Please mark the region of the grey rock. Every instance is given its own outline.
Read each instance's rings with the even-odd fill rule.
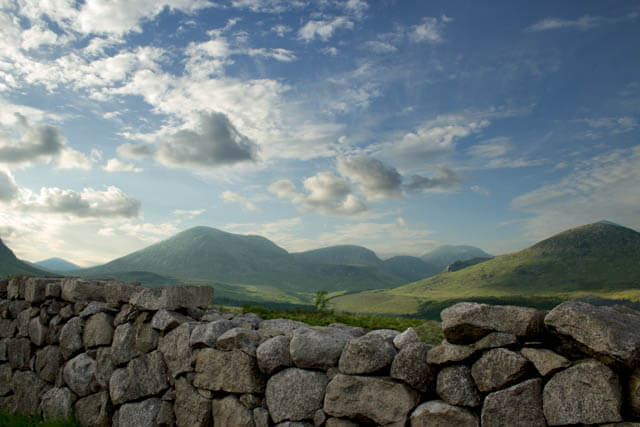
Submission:
[[[259,407],[253,409],[252,414],[255,427],[269,427],[269,413],[265,408]]]
[[[70,304],[65,304],[60,310],[59,314],[62,318],[66,320],[74,316],[73,306]]]
[[[112,360],[112,351],[111,347],[102,347],[97,349],[96,354],[96,380],[99,385],[104,389],[108,389],[111,376],[115,370],[115,366]]]
[[[325,424],[327,417],[323,410],[322,409],[318,409],[315,413],[313,419],[313,423],[314,427],[317,427],[322,426]]]
[[[211,424],[211,401],[198,393],[194,387],[190,385],[184,377],[178,377],[175,382],[176,396],[174,408],[177,426],[194,427],[205,427]]]
[[[71,319],[62,327],[59,338],[61,350],[64,358],[68,359],[83,348],[82,337],[82,333],[84,325],[84,321],[79,317],[75,317]]]
[[[21,276],[12,278],[8,281],[7,288],[7,298],[11,300],[18,299],[24,299],[24,294],[26,278]]]
[[[141,427],[154,427],[158,425],[157,420],[162,404],[161,400],[158,398],[152,398],[134,403],[129,403],[122,405],[118,411],[117,420],[118,427],[132,426]]]
[[[254,427],[253,415],[252,411],[243,406],[239,401],[237,397],[231,395],[220,399],[215,399],[211,402],[214,425],[214,427],[230,426],[237,427]]]
[[[389,329],[379,329],[369,332],[370,335],[377,335],[381,336],[392,343],[396,336],[397,336],[401,333],[400,332],[395,330]]]
[[[543,377],[568,367],[572,364],[570,361],[564,357],[550,350],[541,348],[522,348],[520,352],[524,357],[531,361],[537,370]]]
[[[47,284],[45,288],[45,297],[50,298],[60,298],[61,294],[62,285],[61,281],[57,282],[53,282],[47,283]]]
[[[7,364],[0,364],[0,396],[4,396],[8,394],[12,391],[12,371],[11,367]]]
[[[135,348],[140,355],[154,350],[158,347],[159,337],[159,333],[152,326],[151,322],[146,322],[143,320],[147,317],[143,315],[136,319],[135,326]]]
[[[333,418],[328,418],[325,424],[325,427],[358,427],[358,424],[347,419],[335,418],[331,417]]]
[[[234,324],[231,320],[222,319],[207,323],[194,325],[190,338],[190,345],[195,348],[202,347],[210,347],[215,348],[217,339],[230,329],[234,328]]]
[[[76,416],[80,425],[90,427],[111,427],[111,416],[112,408],[108,393],[105,390],[82,398],[77,401],[74,406]]]
[[[229,320],[233,318],[233,313],[225,316],[220,310],[210,308],[205,310],[199,320],[202,322],[210,322],[218,320],[222,320],[224,319]]]
[[[175,378],[182,373],[193,371],[192,362],[192,351],[190,345],[190,337],[195,324],[184,323],[171,331],[159,340],[158,348],[162,353],[170,375]]]
[[[487,335],[478,341],[474,344],[474,348],[481,351],[490,349],[494,348],[505,347],[509,347],[514,346],[518,344],[518,340],[516,336],[512,334],[508,333],[500,332],[492,332]]]
[[[263,404],[264,399],[258,395],[254,394],[244,394],[239,397],[239,401],[247,408],[249,409],[253,409],[257,407],[262,406]]]
[[[41,278],[31,277],[26,280],[24,287],[24,299],[28,302],[33,304],[37,304],[43,302],[45,298],[46,287],[47,283],[52,280],[47,278]]]
[[[109,382],[109,390],[111,398],[114,404],[118,404],[139,399],[145,397],[156,395],[165,390],[169,387],[166,368],[161,355],[159,351],[155,351],[136,358],[129,362],[126,369],[117,369],[113,374]]]
[[[194,321],[191,318],[176,312],[168,311],[163,309],[156,312],[152,319],[151,323],[152,327],[163,332],[173,329],[183,323]]]
[[[158,414],[156,416],[156,422],[158,426],[176,426],[176,420],[174,411],[173,406],[173,402],[170,402],[162,400]]]
[[[128,302],[133,295],[141,290],[143,288],[140,285],[132,283],[114,282],[108,282],[103,285],[105,298],[106,302],[110,304],[115,304],[124,303]]]
[[[351,376],[338,374],[329,383],[326,390],[323,412],[335,417],[344,417],[351,418],[364,417],[378,424],[384,425],[393,423],[404,422],[410,410],[416,406],[419,398],[418,393],[407,386],[396,382],[388,378],[378,377]]]
[[[8,316],[4,316],[5,318],[16,319],[19,313],[30,307],[29,303],[23,300],[11,300],[7,306]]]
[[[327,327],[340,329],[350,334],[354,337],[359,337],[365,335],[367,332],[367,330],[361,327],[352,326],[341,323],[332,323],[328,325],[329,326]]]
[[[82,319],[89,317],[98,313],[104,312],[113,313],[118,311],[108,304],[104,302],[96,301],[90,301],[87,306],[80,311],[79,315]]]
[[[614,364],[621,367],[634,368],[640,365],[640,312],[621,306],[594,306],[583,302],[569,301],[554,308],[545,318],[545,325],[556,334],[569,339],[583,351],[606,364]]]
[[[468,359],[476,354],[477,350],[473,346],[452,344],[444,340],[441,344],[429,350],[427,357],[427,363],[438,365],[461,362]]]
[[[48,346],[36,352],[35,365],[35,370],[39,377],[45,381],[52,383],[55,382],[56,378],[64,360],[61,352],[59,346]]]
[[[128,303],[124,304],[120,307],[120,311],[116,315],[114,319],[114,327],[118,328],[117,327],[121,325],[134,320],[136,315],[138,311]]]
[[[214,391],[220,390],[232,393],[264,393],[265,379],[258,367],[256,359],[239,350],[225,351],[207,348],[199,351],[196,357],[195,376],[193,380],[194,386],[204,389]]]
[[[4,362],[8,361],[7,352],[7,339],[0,339],[0,362]]]
[[[265,396],[268,408],[274,424],[285,420],[298,421],[313,418],[316,411],[322,408],[325,391],[329,380],[324,373],[293,368],[288,368],[271,377],[267,383]]]
[[[421,341],[417,333],[414,328],[410,327],[403,332],[397,335],[393,340],[393,344],[399,351],[406,345],[411,343],[415,343]]]
[[[240,350],[250,355],[255,356],[257,347],[259,346],[262,341],[262,337],[256,330],[237,327],[229,330],[222,334],[216,341],[216,348],[224,350]]]
[[[496,306],[466,302],[462,302],[443,310],[441,314],[443,334],[448,341],[455,344],[466,344],[474,342],[491,332],[506,332],[522,338],[533,339],[538,338],[543,331],[543,323],[545,312],[531,308],[510,306]]]
[[[491,393],[486,396],[482,409],[481,420],[483,427],[517,426],[546,427],[547,425],[542,408],[542,380],[539,378],[525,381],[509,388]]]
[[[16,405],[16,396],[12,394],[5,397],[0,397],[0,409],[10,413],[16,413],[17,410]]]
[[[46,338],[48,329],[46,325],[44,325],[39,317],[35,317],[30,320],[29,325],[29,336],[32,342],[37,346],[42,346],[46,342]]]
[[[426,392],[430,389],[436,375],[434,367],[427,363],[427,355],[431,346],[424,343],[418,342],[404,345],[401,351],[395,357],[391,365],[390,374],[392,378],[398,379],[404,381],[415,389],[422,392]]]
[[[382,370],[390,365],[397,353],[394,345],[379,335],[371,335],[367,334],[360,337],[349,340],[345,346],[340,357],[338,366],[340,371],[345,374],[370,374]]]
[[[442,401],[436,400],[423,403],[416,408],[412,413],[410,419],[412,427],[479,427],[480,425],[478,418],[474,413],[462,407],[454,406]]]
[[[476,407],[482,403],[482,398],[471,374],[470,367],[463,365],[457,365],[444,368],[438,373],[436,390],[439,397],[448,404],[459,406]]]
[[[337,365],[343,349],[346,343],[354,336],[338,328],[320,327],[307,327],[295,329],[290,344],[290,354],[294,365],[301,368],[324,369]]]
[[[95,376],[97,364],[95,360],[85,353],[83,353],[74,357],[65,364],[63,372],[63,377],[65,382],[71,390],[79,396],[84,396],[97,391],[98,385]]]
[[[42,415],[45,420],[56,420],[69,418],[73,413],[73,405],[74,401],[72,392],[66,387],[60,388],[52,388],[43,394],[40,406],[40,408]]]
[[[276,426],[274,427],[313,427],[313,424],[308,422],[292,421],[285,421],[274,425]]]
[[[231,319],[235,327],[240,327],[250,329],[256,329],[263,320],[260,316],[252,312],[248,312],[237,315]]]
[[[51,387],[37,376],[34,372],[28,371],[15,371],[13,374],[13,388],[15,399],[15,412],[23,414],[38,415],[40,401],[45,392]]]
[[[163,309],[170,310],[196,308],[206,308],[213,299],[214,289],[208,286],[172,286],[161,288],[144,288],[132,296],[129,301],[131,305],[141,310],[155,311]]]
[[[629,409],[634,416],[640,416],[640,368],[636,368],[630,375],[625,388]]]
[[[110,315],[104,312],[98,312],[90,317],[85,324],[83,330],[83,342],[86,349],[98,346],[111,345],[114,333],[113,322],[113,316]]]
[[[506,387],[515,383],[524,377],[528,373],[529,361],[518,353],[502,348],[488,350],[485,354],[472,365],[471,373],[480,391],[484,392],[488,392],[500,389]]]
[[[17,330],[18,328],[17,337],[29,337],[29,324],[32,317],[36,315],[34,308],[29,307],[19,313],[16,319],[17,323]]]
[[[136,349],[136,327],[131,323],[125,323],[116,327],[112,339],[111,355],[113,363],[117,366],[124,364],[139,355],[139,353]]]
[[[593,424],[617,422],[622,421],[620,410],[622,404],[621,389],[618,376],[609,368],[600,362],[593,360],[588,360],[555,374],[545,385],[543,393],[543,411],[549,425],[582,424]]]
[[[71,302],[100,301],[105,301],[104,286],[96,281],[92,281],[76,278],[67,278],[62,281],[61,299]]]
[[[256,356],[259,368],[262,372],[268,375],[271,375],[281,369],[292,366],[292,362],[289,349],[290,338],[280,335],[269,339],[259,345],[256,351]]]
[[[7,358],[10,366],[14,369],[29,369],[29,365],[31,357],[31,341],[26,338],[16,338],[12,339],[7,339]]]
[[[17,328],[16,321],[9,319],[0,319],[0,338],[10,338],[14,337]]]
[[[303,327],[307,327],[310,326],[302,322],[289,319],[270,319],[268,320],[263,320],[259,325],[259,329],[279,330],[282,334],[286,334],[296,329]]]

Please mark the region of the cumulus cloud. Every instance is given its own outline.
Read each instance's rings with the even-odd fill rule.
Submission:
[[[145,144],[138,144],[124,143],[117,147],[116,151],[120,156],[131,159],[139,159],[150,156],[154,153],[154,149],[150,146]]]
[[[239,132],[231,122],[227,116],[221,113],[200,113],[198,129],[193,130],[187,129],[178,131],[169,137],[167,141],[161,144],[155,153],[155,157],[161,164],[172,167],[187,167],[191,166],[214,167],[233,164],[245,161],[256,161],[257,146],[254,142]]]
[[[340,156],[337,160],[337,169],[340,174],[359,184],[367,199],[372,200],[394,197],[398,197],[402,195],[401,191],[402,177],[395,168],[391,167],[376,159],[371,157],[365,156],[348,157]]]
[[[534,32],[561,29],[568,29],[587,30],[599,25],[601,21],[601,18],[585,15],[575,20],[570,20],[553,17],[549,17],[535,23],[526,29],[529,31]]]
[[[110,172],[131,172],[138,173],[143,171],[143,169],[135,167],[134,165],[130,163],[124,162],[117,158],[112,158],[107,161],[107,163],[103,166],[103,170]]]
[[[331,38],[335,31],[342,29],[351,29],[355,26],[351,20],[344,16],[339,16],[329,20],[309,20],[304,26],[299,29],[298,34],[299,38],[306,41],[311,41],[317,38],[326,41]]]
[[[444,38],[442,34],[445,26],[453,20],[453,19],[444,15],[439,19],[434,17],[424,17],[421,24],[415,25],[411,27],[409,34],[410,39],[417,42],[439,43],[444,41]]]
[[[232,191],[228,190],[223,192],[219,197],[226,202],[235,203],[239,203],[244,210],[251,211],[257,211],[258,207],[252,202],[246,198]]]
[[[462,178],[453,171],[445,167],[439,167],[438,169],[439,175],[434,177],[427,177],[420,175],[412,175],[408,183],[405,184],[405,188],[409,191],[434,192],[449,191],[455,190],[462,183]]]
[[[4,171],[0,170],[0,201],[9,201],[14,199],[17,195],[18,189],[12,176]]]

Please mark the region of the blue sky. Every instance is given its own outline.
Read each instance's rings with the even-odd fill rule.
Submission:
[[[263,235],[291,252],[344,243],[365,245],[384,257],[396,254],[420,255],[441,243],[472,244],[497,254],[516,250],[569,227],[605,219],[640,229],[640,4],[626,1],[508,1],[290,0],[150,0],[138,1],[0,0],[0,237],[22,258],[34,261],[57,255],[82,265],[105,262],[199,224],[237,233]]]

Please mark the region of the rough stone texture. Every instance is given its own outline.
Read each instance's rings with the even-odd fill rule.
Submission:
[[[5,339],[0,339],[0,362],[5,362],[8,360],[7,355],[7,340]]]
[[[272,420],[276,423],[286,420],[297,421],[313,418],[316,411],[322,408],[325,392],[328,382],[327,376],[323,373],[315,371],[309,371],[296,368],[288,368],[271,377],[267,383],[265,396],[267,404]]]
[[[302,368],[307,368],[326,369],[333,366],[336,366],[346,343],[354,336],[338,328],[322,327],[307,327],[293,330],[293,336],[290,343],[290,352],[292,360],[295,366]]]
[[[487,335],[478,341],[474,345],[475,350],[486,350],[494,348],[505,347],[509,347],[518,344],[518,340],[516,336],[512,334],[508,333],[500,332],[492,332]]]
[[[313,421],[314,426],[323,426],[327,418],[326,415],[322,409],[318,409],[314,414]]]
[[[263,404],[264,399],[258,395],[254,394],[244,394],[239,397],[239,401],[246,407],[249,409],[253,409]]]
[[[237,327],[224,332],[216,341],[216,348],[224,350],[240,350],[250,355],[255,356],[257,347],[259,346],[262,340],[261,336],[256,330]]]
[[[162,288],[144,288],[132,296],[129,301],[131,305],[141,310],[157,311],[163,309],[170,310],[174,310],[182,308],[206,308],[212,300],[214,295],[214,288],[206,286],[174,286]]]
[[[571,365],[570,361],[564,357],[548,349],[536,348],[522,348],[520,352],[524,357],[531,361],[537,370],[543,377],[568,367]]]
[[[500,391],[493,392],[486,396],[482,409],[481,420],[483,427],[518,426],[545,427],[547,426],[542,408],[542,380],[539,378],[525,381],[521,383]]]
[[[569,301],[554,308],[545,318],[545,325],[557,334],[571,339],[580,349],[607,364],[615,364],[630,368],[640,367],[640,312],[621,306],[594,306],[583,302]]]
[[[161,400],[158,398],[151,398],[149,399],[135,403],[129,403],[122,405],[118,411],[117,423],[118,427],[134,426],[139,427],[154,427],[158,425],[157,418],[161,408]]]
[[[112,324],[113,324],[113,316],[103,312],[99,312],[90,317],[84,326],[83,335],[83,342],[86,349],[98,346],[111,345],[114,331]]]
[[[412,427],[480,427],[479,421],[477,416],[465,408],[454,406],[442,401],[435,400],[423,403],[416,408],[412,413],[410,419]]]
[[[474,342],[491,332],[503,332],[510,333],[519,337],[534,339],[539,337],[543,330],[543,323],[545,312],[531,308],[510,306],[496,306],[466,302],[462,302],[441,311],[442,326],[443,336],[450,342],[456,344],[465,344]]]
[[[63,376],[65,382],[73,392],[80,396],[84,396],[97,391],[98,385],[95,376],[97,365],[95,360],[85,353],[82,353],[67,362],[64,367]]]
[[[12,299],[24,299],[24,291],[26,278],[22,277],[15,277],[10,279],[7,286],[7,298],[11,300]]]
[[[488,350],[480,359],[473,364],[471,371],[473,377],[479,390],[483,392],[490,392],[513,384],[527,374],[529,365],[529,361],[518,353],[502,348]]]
[[[31,277],[27,279],[24,285],[24,299],[32,304],[36,304],[41,302],[45,300],[46,284],[53,279]]]
[[[255,427],[269,427],[269,413],[265,408],[259,407],[252,410],[252,414]]]
[[[89,317],[97,313],[104,312],[113,312],[117,311],[108,304],[104,302],[96,301],[90,301],[87,306],[82,309],[78,315],[80,317],[84,319]]]
[[[340,371],[345,374],[369,374],[374,373],[389,366],[393,360],[397,353],[393,345],[379,335],[366,335],[349,340],[345,346],[340,357],[338,366]]]
[[[250,329],[255,329],[259,327],[259,324],[264,320],[260,316],[252,312],[248,312],[237,315],[231,319],[235,327],[240,327]]]
[[[43,418],[46,420],[67,419],[73,414],[73,401],[74,401],[72,392],[66,387],[60,388],[52,388],[43,394],[40,406]]]
[[[209,425],[211,420],[211,401],[198,393],[195,388],[190,385],[185,378],[180,377],[175,381],[176,396],[174,408],[177,426],[194,427],[205,427]]]
[[[640,368],[633,371],[630,375],[625,388],[629,408],[633,415],[640,416]]]
[[[589,360],[557,373],[548,381],[544,388],[543,395],[543,408],[545,416],[549,425],[580,424],[594,424],[616,422],[622,421],[621,412],[622,399],[619,378],[610,368],[595,360]]]
[[[16,322],[15,320],[7,319],[0,319],[0,338],[9,338],[14,336],[16,329]]]
[[[17,336],[20,337],[29,337],[29,324],[33,314],[33,309],[29,307],[19,313],[16,319],[18,331]]]
[[[265,379],[258,367],[256,359],[239,350],[225,351],[207,348],[200,350],[196,358],[195,375],[193,382],[194,386],[208,390],[215,391],[221,390],[232,393],[264,393]]]
[[[151,323],[152,327],[161,331],[165,331],[173,329],[181,324],[186,322],[193,321],[193,319],[179,313],[168,311],[163,309],[156,312],[152,319]]]
[[[302,322],[288,319],[271,319],[267,320],[263,320],[259,325],[259,329],[264,329],[277,330],[284,334],[291,332],[296,329],[303,327],[308,327],[308,325]]]
[[[399,353],[397,354],[392,363],[390,373],[391,377],[405,382],[410,385],[415,389],[422,392],[426,392],[431,388],[435,375],[435,371],[434,367],[426,362],[428,353],[431,347],[427,344],[419,342],[405,345]]]
[[[62,283],[61,298],[67,301],[72,302],[99,301],[105,301],[104,286],[93,281],[75,278],[65,278]]]
[[[292,366],[292,362],[289,349],[290,338],[280,335],[269,339],[259,345],[256,351],[256,355],[259,368],[262,372],[268,375],[271,375],[280,369]]]
[[[246,427],[254,427],[253,416],[252,411],[243,406],[239,401],[237,397],[231,395],[220,399],[214,399],[211,404],[214,423],[214,427],[223,426]]]
[[[234,327],[234,323],[230,320],[222,319],[202,324],[198,324],[193,327],[190,338],[190,345],[193,347],[210,347],[215,348],[217,339],[226,332]]]
[[[79,317],[75,317],[66,322],[61,330],[59,339],[61,351],[64,358],[68,359],[83,348],[82,337],[82,332],[84,324],[83,320]]]
[[[97,350],[96,355],[96,380],[99,385],[104,389],[108,389],[109,384],[109,380],[115,369],[112,359],[112,351],[111,347],[102,347]]]
[[[452,344],[444,340],[441,344],[429,350],[427,357],[427,362],[431,364],[440,365],[451,363],[455,363],[463,361],[471,357],[476,354],[477,350],[472,346]]]
[[[59,346],[48,346],[42,349],[41,349],[36,352],[35,367],[36,372],[41,379],[51,383],[55,382],[59,370],[63,363],[63,358]]]
[[[12,371],[11,367],[7,364],[0,364],[0,396],[4,396],[10,393],[12,389]]]
[[[482,398],[474,381],[471,375],[471,371],[469,367],[464,365],[448,366],[438,373],[436,390],[439,397],[444,401],[452,405],[474,407],[479,406],[482,402]]]
[[[335,418],[328,418],[325,424],[325,427],[358,427],[358,424],[349,420],[345,419]]]
[[[51,387],[34,373],[30,371],[15,371],[13,375],[13,385],[15,401],[15,412],[22,414],[37,414],[41,398],[44,394]]]
[[[10,366],[14,369],[28,369],[31,357],[31,344],[30,339],[24,338],[7,339],[7,358]]]
[[[113,404],[120,404],[125,402],[139,399],[143,397],[156,395],[169,387],[165,365],[159,351],[155,351],[136,358],[129,362],[126,369],[119,369],[114,372],[109,382],[109,390]]]
[[[74,405],[75,413],[80,425],[82,426],[111,427],[111,417],[112,407],[110,402],[108,393],[105,390],[85,397],[78,400]]]
[[[159,334],[152,326],[151,322],[145,322],[146,317],[147,317],[145,312],[144,314],[138,317],[135,322],[135,348],[139,354],[149,353],[157,348],[159,339]]]
[[[192,364],[192,351],[189,344],[190,338],[194,325],[189,323],[183,323],[159,340],[158,348],[164,357],[170,375],[175,378],[182,373],[193,371]]]
[[[395,339],[396,336],[400,334],[398,331],[389,329],[380,329],[369,332],[370,335],[379,335],[383,337],[391,342]]]
[[[106,302],[110,304],[123,303],[128,302],[131,297],[142,289],[139,285],[131,283],[113,282],[108,282],[103,285],[104,289],[104,293]]]
[[[45,297],[60,298],[61,294],[62,284],[61,282],[51,282],[46,284],[45,291]]]
[[[403,332],[394,337],[393,341],[393,345],[399,350],[408,344],[418,342],[420,341],[419,337],[417,333],[414,328],[410,327]]]
[[[113,336],[111,349],[112,349],[111,355],[113,363],[117,366],[124,364],[140,354],[136,349],[135,340],[136,333],[135,326],[131,323],[125,323],[116,327]]]
[[[325,395],[324,408],[325,413],[337,417],[345,417],[350,418],[363,417],[381,425],[400,422],[404,422],[409,411],[415,407],[418,402],[418,393],[407,386],[396,382],[388,378],[376,377],[350,376],[338,374],[328,384]]]
[[[332,323],[328,325],[329,326],[327,327],[340,329],[352,335],[352,337],[359,337],[365,335],[367,332],[367,330],[361,327],[347,325],[342,323]]]

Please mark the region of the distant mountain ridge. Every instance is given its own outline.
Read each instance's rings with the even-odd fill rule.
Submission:
[[[5,245],[0,238],[0,278],[5,278],[9,275],[29,275],[46,276],[51,274],[47,272],[32,266],[23,261],[19,260],[11,250]]]
[[[491,258],[492,256],[483,250],[474,246],[464,245],[442,245],[425,254],[420,257],[422,260],[438,269],[438,273],[443,271],[448,265],[456,261],[466,261],[475,258]]]
[[[81,267],[66,260],[57,257],[53,257],[33,263],[32,264],[37,267],[44,270],[61,273],[76,270],[81,268]]]

